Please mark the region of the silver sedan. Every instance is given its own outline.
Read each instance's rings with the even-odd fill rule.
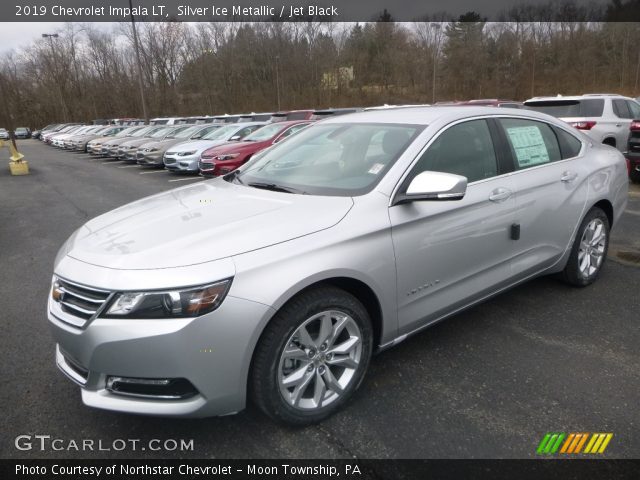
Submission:
[[[80,386],[84,403],[90,406],[124,412],[172,416],[226,415],[243,410],[248,398],[273,419],[299,425],[320,421],[340,409],[363,381],[372,353],[401,343],[407,336],[538,275],[559,274],[570,284],[584,288],[597,279],[606,258],[610,232],[625,209],[628,183],[624,158],[617,150],[598,144],[570,126],[547,115],[519,110],[472,107],[419,107],[357,113],[321,121],[280,142],[226,176],[139,200],[89,221],[69,238],[56,257],[48,307],[59,369]]]

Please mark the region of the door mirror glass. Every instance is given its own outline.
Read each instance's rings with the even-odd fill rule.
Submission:
[[[437,200],[435,201],[458,200],[463,198],[466,193],[467,182],[467,178],[463,176],[448,173],[429,171],[424,171],[416,176],[410,183],[405,193],[398,195],[394,204],[410,203],[414,201]]]

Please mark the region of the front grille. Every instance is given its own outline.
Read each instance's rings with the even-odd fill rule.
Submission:
[[[167,164],[174,164],[176,163],[176,159],[170,158],[166,158],[165,156],[164,163]]]
[[[101,308],[110,296],[110,292],[78,285],[58,278],[57,283],[57,289],[62,293],[58,302],[62,311],[74,317],[80,318],[85,322],[91,319]]]

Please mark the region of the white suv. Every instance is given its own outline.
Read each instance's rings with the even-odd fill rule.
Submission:
[[[622,151],[626,150],[629,136],[631,120],[640,118],[640,104],[634,99],[615,94],[586,94],[578,96],[535,97],[524,102],[525,108],[549,114],[567,122],[588,135],[598,142],[610,145]]]

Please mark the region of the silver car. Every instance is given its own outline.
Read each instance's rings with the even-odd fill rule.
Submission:
[[[625,210],[628,183],[625,160],[618,151],[597,143],[565,123],[544,114],[522,110],[464,106],[390,109],[330,118],[305,129],[265,151],[226,176],[145,198],[93,219],[73,233],[56,256],[47,314],[55,337],[57,366],[80,387],[84,404],[114,411],[171,416],[229,415],[244,409],[248,397],[273,419],[299,425],[320,421],[340,408],[363,381],[372,353],[395,345],[428,326],[536,276],[558,272],[570,285],[587,286],[597,278],[607,255],[610,231]]]

